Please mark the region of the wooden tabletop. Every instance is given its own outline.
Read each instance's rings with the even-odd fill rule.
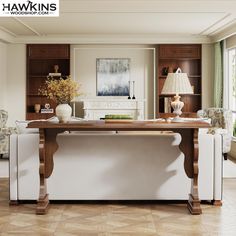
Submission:
[[[172,129],[178,129],[201,128],[208,128],[212,126],[208,123],[203,121],[197,121],[177,122],[155,121],[136,121],[138,120],[127,122],[112,122],[101,120],[91,121],[72,121],[67,123],[63,123],[48,121],[33,121],[28,124],[27,128],[31,128],[54,129],[63,129],[74,130],[72,129],[81,130],[88,130],[95,131],[104,130],[102,131],[109,130],[131,130],[129,131],[136,130],[149,130]]]

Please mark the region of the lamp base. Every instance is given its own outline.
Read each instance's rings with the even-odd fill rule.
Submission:
[[[184,121],[181,117],[177,116],[175,117],[170,121],[175,122],[184,122]]]
[[[175,96],[174,97],[175,100],[171,102],[171,105],[174,111],[173,112],[175,115],[176,113],[176,119],[179,119],[179,117],[182,113],[181,109],[183,108],[184,104],[181,100],[180,102],[180,98],[181,98],[178,94]]]
[[[173,122],[186,122],[186,119],[185,119],[181,117],[177,116],[175,117],[170,121]]]

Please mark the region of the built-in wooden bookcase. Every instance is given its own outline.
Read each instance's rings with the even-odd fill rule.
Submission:
[[[162,89],[168,73],[174,72],[179,67],[183,73],[187,73],[191,84],[194,90],[194,94],[188,95],[181,95],[181,99],[184,103],[184,106],[182,110],[183,113],[188,113],[197,112],[200,108],[201,110],[202,91],[201,87],[202,83],[201,72],[201,44],[196,44],[163,44],[158,46],[157,67],[158,67],[157,74],[157,113],[166,113],[171,111],[166,107],[170,100],[174,96],[166,95],[161,95],[161,91]]]
[[[40,104],[42,109],[46,103],[49,103],[51,108],[55,109],[56,105],[53,101],[46,98],[45,96],[39,95],[38,90],[44,83],[47,78],[48,74],[54,72],[54,66],[56,65],[60,66],[58,71],[62,77],[67,77],[70,73],[70,45],[66,44],[27,44],[27,76],[26,89],[27,93],[26,96],[26,120],[39,119],[46,119],[52,117],[56,113],[36,113],[34,109],[34,104]]]

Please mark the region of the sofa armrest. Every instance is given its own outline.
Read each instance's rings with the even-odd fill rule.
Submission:
[[[18,135],[16,134],[12,134],[10,137],[10,152],[9,165],[9,169],[10,195],[10,200],[12,201],[16,201],[18,198],[18,180],[17,176],[18,172]]]
[[[222,200],[222,187],[223,183],[222,178],[223,178],[222,173],[223,163],[223,155],[222,157],[223,149],[223,138],[221,134],[215,134],[214,137],[214,144],[215,142],[214,149],[214,200]]]

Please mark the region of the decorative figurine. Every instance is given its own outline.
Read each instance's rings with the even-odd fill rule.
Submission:
[[[60,66],[56,64],[55,66],[54,64],[54,73],[58,73],[59,67]]]
[[[44,105],[45,109],[50,109],[50,104],[49,103],[45,103],[45,107]]]
[[[162,70],[162,75],[166,76],[167,74],[168,76],[169,67],[163,67]]]
[[[131,99],[130,93],[131,87],[131,81],[127,81],[129,82],[129,94],[128,99]]]
[[[136,99],[134,94],[135,88],[135,81],[131,81],[133,82],[133,95],[132,99]]]
[[[34,107],[35,112],[38,113],[39,113],[40,109],[41,109],[41,105],[39,104],[35,104]]]

